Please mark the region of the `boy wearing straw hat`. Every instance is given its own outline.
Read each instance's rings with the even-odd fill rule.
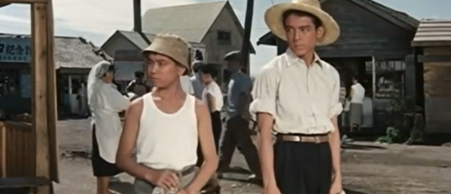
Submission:
[[[265,21],[273,34],[288,43],[288,48],[285,53],[275,58],[263,67],[260,75],[256,78],[252,93],[254,100],[250,107],[250,112],[256,117],[260,131],[259,144],[259,155],[262,168],[264,187],[264,193],[269,194],[337,194],[342,192],[340,164],[340,141],[337,123],[337,117],[343,109],[339,101],[340,83],[339,75],[336,69],[326,62],[320,59],[315,52],[315,46],[332,44],[339,36],[339,27],[332,17],[321,9],[319,0],[294,0],[293,2],[276,4],[267,10],[265,14]],[[276,133],[276,142],[273,147],[272,133]]]
[[[144,50],[142,54],[145,59],[147,76],[154,85],[155,89],[132,102],[126,113],[125,123],[118,150],[116,162],[123,170],[136,177],[134,188],[136,194],[169,193],[192,194],[198,193],[202,187],[216,171],[218,160],[213,135],[209,110],[206,105],[199,100],[183,91],[180,81],[181,75],[186,75],[189,71],[189,46],[187,42],[178,36],[170,34],[159,34],[154,40],[150,46]],[[199,144],[200,146],[204,162],[196,174],[197,150]]]

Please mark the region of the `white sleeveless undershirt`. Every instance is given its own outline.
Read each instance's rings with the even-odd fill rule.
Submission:
[[[164,169],[181,170],[185,167],[190,166],[195,164],[197,160],[198,133],[197,126],[197,120],[195,108],[195,97],[191,95],[186,95],[186,99],[182,107],[176,112],[172,114],[163,113],[155,104],[151,92],[142,97],[143,101],[143,108],[140,120],[139,132],[137,139],[137,162],[154,169]]]

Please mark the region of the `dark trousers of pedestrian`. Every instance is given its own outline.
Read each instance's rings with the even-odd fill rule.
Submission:
[[[251,137],[251,130],[249,130],[249,121],[246,120],[239,116],[228,119],[226,124],[226,128],[223,134],[222,139],[219,146],[220,154],[219,160],[218,171],[220,172],[228,168],[231,162],[235,149],[239,146],[241,152],[244,156],[248,166],[250,170],[260,176],[260,165],[257,151],[256,147],[253,143]]]
[[[332,161],[331,150],[328,142],[316,143],[317,142],[285,141],[279,135],[274,146],[274,166],[277,185],[282,194],[329,194],[332,180]]]
[[[345,130],[345,123],[343,123],[343,118],[345,118],[344,112],[342,113],[341,114],[337,116],[337,123],[340,134],[342,136],[346,134],[344,128]]]
[[[212,126],[213,133],[215,146],[218,151],[218,147],[220,139],[220,138],[222,131],[222,126],[221,115],[220,111],[216,111],[211,113],[210,114],[211,118]],[[197,151],[198,158],[197,165],[198,166],[200,167],[204,161],[203,156],[201,149],[200,144],[199,145]]]

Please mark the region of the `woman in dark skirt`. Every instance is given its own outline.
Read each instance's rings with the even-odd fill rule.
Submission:
[[[103,61],[93,67],[89,73],[87,90],[88,102],[92,116],[92,166],[94,175],[97,179],[97,194],[109,194],[109,181],[111,177],[118,174],[122,171],[115,166],[115,159],[118,145],[122,129],[122,124],[118,113],[123,111],[129,106],[129,100],[116,90],[112,82],[114,75],[114,65],[107,61]]]

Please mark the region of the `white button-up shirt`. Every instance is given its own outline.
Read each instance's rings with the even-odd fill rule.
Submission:
[[[289,49],[283,54],[278,56],[263,67],[260,74],[255,79],[252,95],[254,100],[250,106],[250,112],[255,117],[256,113],[262,112],[271,114],[275,121],[273,130],[277,133],[288,134],[288,133],[305,134],[321,134],[330,132],[334,130],[331,118],[340,114],[342,110],[342,106],[339,101],[340,81],[338,72],[335,68],[315,55],[314,65],[308,67],[303,60],[299,58]]]

